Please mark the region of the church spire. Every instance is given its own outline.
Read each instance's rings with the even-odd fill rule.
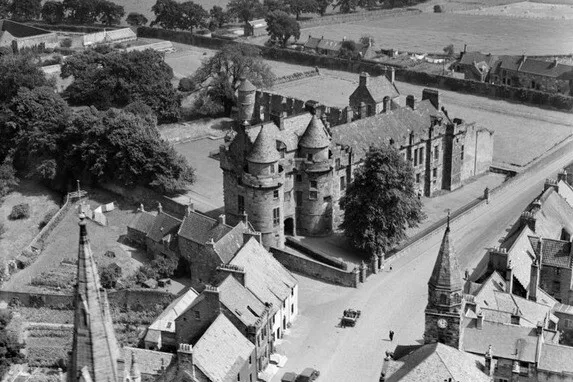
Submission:
[[[443,290],[454,291],[461,291],[463,286],[459,265],[455,253],[450,237],[450,216],[448,212],[446,229],[443,238],[436,262],[434,266],[432,274],[429,281],[429,285]]]
[[[77,281],[74,302],[74,333],[70,366],[68,370],[68,382],[74,382],[78,381],[85,382],[89,379],[93,382],[111,382],[123,380],[119,375],[118,366],[119,351],[114,332],[106,293],[100,283],[97,266],[94,260],[90,246],[84,214],[80,214],[80,228],[78,256]]]

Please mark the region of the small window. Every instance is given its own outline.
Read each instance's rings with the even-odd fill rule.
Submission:
[[[287,191],[289,192],[285,192],[284,195],[284,200],[286,201],[290,201],[291,199],[291,192],[293,191]]]
[[[432,172],[433,178],[437,178],[437,168],[433,168]]]
[[[278,226],[280,223],[280,208],[278,207],[273,209],[273,224],[274,226]]]
[[[302,191],[296,191],[295,195],[296,201],[296,205],[301,207],[303,198]]]
[[[420,165],[423,164],[424,160],[424,148],[420,148],[419,151],[419,163]]]
[[[335,166],[337,170],[340,169],[341,165],[341,161],[340,158],[337,158],[335,161]]]
[[[291,296],[294,296],[294,288],[292,288],[291,291]]]
[[[340,179],[340,190],[345,190],[346,188],[346,180],[345,176],[341,176]]]
[[[270,171],[271,173],[275,173],[275,164],[271,164],[270,167]]]
[[[245,207],[245,205],[244,196],[240,195],[238,197],[238,213],[240,214],[244,213]]]
[[[416,183],[420,183],[421,179],[421,176],[418,172],[416,175]]]
[[[295,178],[297,182],[301,182],[302,180],[302,176],[301,174],[297,174]]]
[[[279,197],[279,192],[278,190],[274,190],[273,193],[273,197],[274,199],[278,199]]]
[[[417,148],[416,150],[415,148],[413,157],[414,161],[414,166],[417,166],[418,162]]]
[[[201,319],[200,315],[200,311],[194,311],[194,317],[196,320],[200,320]]]
[[[253,382],[253,377],[251,373],[249,376],[249,378],[250,382]]]
[[[440,146],[436,145],[434,151],[434,159],[437,159],[435,160],[439,159],[439,147]]]
[[[311,153],[307,154],[307,161],[312,161],[313,159],[313,154],[309,154]]]
[[[512,315],[511,318],[511,324],[518,325],[520,324],[520,317],[515,315]]]
[[[315,188],[316,190],[317,186],[317,181],[311,180],[310,182],[310,186],[311,188]]]
[[[249,356],[249,364],[252,364],[252,356]]]
[[[314,200],[316,200],[318,198],[318,194],[317,191],[310,191],[309,194],[309,199]]]
[[[291,304],[291,314],[295,313],[294,312],[294,304]]]
[[[240,374],[241,373],[237,374],[237,381],[241,381]]]
[[[461,146],[461,150],[460,159],[463,160],[464,158],[464,150],[465,152],[464,148],[465,149],[464,145]]]

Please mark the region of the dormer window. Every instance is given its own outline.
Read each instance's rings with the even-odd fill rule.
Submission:
[[[273,163],[270,167],[270,172],[274,174],[276,170],[275,171],[275,166]]]
[[[313,154],[309,154],[311,153],[307,154],[307,161],[312,161],[313,159]]]

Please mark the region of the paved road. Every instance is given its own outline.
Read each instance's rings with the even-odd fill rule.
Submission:
[[[424,312],[427,296],[427,284],[443,235],[442,231],[425,242],[414,245],[406,249],[406,253],[392,261],[393,270],[372,277],[358,289],[345,289],[331,286],[331,290],[304,288],[308,285],[315,285],[312,280],[301,278],[301,300],[306,300],[300,317],[293,327],[291,333],[280,346],[280,350],[285,352],[290,360],[272,381],[279,381],[284,371],[301,371],[304,367],[313,366],[321,371],[321,380],[349,382],[360,381],[377,381],[380,374],[384,352],[393,349],[396,344],[415,344],[423,338]],[[485,252],[485,248],[496,245],[506,228],[512,224],[520,213],[542,190],[545,179],[556,174],[559,170],[573,160],[573,143],[568,143],[517,179],[493,198],[488,206],[474,211],[452,223],[452,237],[462,269],[467,268],[473,269],[480,261]],[[337,327],[341,312],[348,307],[354,307],[362,310],[362,316],[356,327],[343,329]],[[393,344],[387,340],[387,333],[391,329],[396,332]]]

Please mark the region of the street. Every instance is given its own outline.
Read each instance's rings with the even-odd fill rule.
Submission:
[[[415,243],[387,263],[384,272],[370,277],[366,283],[355,289],[331,286],[297,275],[300,281],[300,314],[284,341],[278,346],[279,352],[286,354],[289,359],[284,368],[278,372],[272,381],[279,381],[285,371],[301,372],[305,367],[314,367],[321,372],[320,380],[349,382],[362,381],[378,381],[380,374],[385,351],[394,349],[396,345],[414,345],[421,342],[424,329],[424,311],[427,299],[427,285],[443,235],[443,227],[439,233],[425,241]],[[555,177],[557,172],[573,160],[573,142],[568,142],[535,165],[505,188],[491,198],[489,205],[475,210],[453,221],[451,227],[451,234],[462,272],[468,267],[471,272],[483,258],[486,248],[498,245],[506,230],[518,217],[521,212],[542,190],[546,178]],[[342,311],[349,307],[362,310],[362,315],[355,328],[338,328]],[[394,342],[388,342],[388,330],[395,330]],[[389,272],[389,264],[393,265],[393,270]]]

